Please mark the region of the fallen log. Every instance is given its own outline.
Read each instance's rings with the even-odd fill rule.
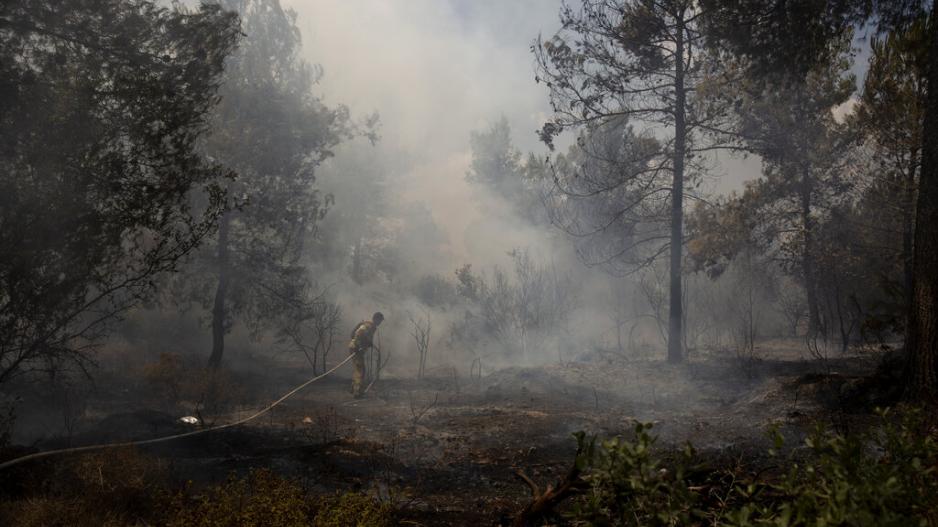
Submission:
[[[542,493],[539,486],[528,476],[520,470],[514,471],[515,475],[529,487],[532,493],[532,501],[525,506],[516,516],[512,523],[513,527],[536,527],[543,518],[565,499],[586,489],[588,485],[580,476],[581,472],[579,460],[583,449],[579,446],[574,463],[563,479],[555,485],[548,485]]]

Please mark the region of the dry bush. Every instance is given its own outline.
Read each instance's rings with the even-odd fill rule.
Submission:
[[[185,370],[181,356],[175,353],[164,353],[160,354],[158,361],[144,366],[142,370],[143,379],[154,391],[157,396],[171,407],[175,408],[181,400],[181,393],[182,380]]]
[[[314,375],[327,370],[327,358],[329,354],[342,340],[339,336],[338,327],[342,318],[342,311],[339,305],[329,301],[317,300],[304,306],[293,315],[278,332],[276,340],[280,345],[286,345],[286,350],[302,352],[312,368]]]
[[[525,250],[516,249],[509,253],[513,264],[512,271],[506,271],[497,266],[493,267],[490,274],[474,274],[468,264],[456,270],[456,289],[466,309],[464,317],[454,322],[450,330],[449,346],[462,347],[478,353],[491,344],[505,354],[514,354],[523,358],[535,353],[542,353],[546,342],[564,333],[571,315],[578,305],[575,282],[569,273],[559,270],[552,264],[540,264]]]
[[[383,527],[392,525],[393,509],[390,505],[376,503],[372,498],[356,493],[347,493],[315,501],[298,482],[280,477],[267,469],[254,469],[244,478],[231,477],[226,483],[209,489],[200,496],[193,496],[188,492],[181,492],[175,497],[171,506],[172,511],[164,524],[168,527],[216,527],[220,526],[257,527],[336,527],[340,526]]]
[[[418,365],[417,378],[422,380],[425,374],[427,358],[430,350],[431,336],[431,320],[429,312],[424,312],[422,316],[416,318],[412,315],[408,314],[412,327],[411,335],[414,337],[418,353]]]
[[[150,386],[161,406],[172,411],[178,410],[182,407],[196,414],[205,422],[212,422],[220,415],[245,400],[246,394],[244,386],[231,371],[223,368],[216,369],[197,366],[176,353],[161,353],[157,362],[145,365],[141,373],[144,382]]]
[[[394,510],[391,504],[387,502],[377,502],[369,496],[353,492],[349,492],[323,501],[322,505],[313,522],[313,527],[389,527],[395,524],[393,520],[394,516]]]
[[[416,427],[420,420],[431,410],[436,407],[439,401],[440,391],[436,391],[432,399],[428,398],[421,402],[415,397],[413,392],[409,392],[409,404],[411,416],[411,423],[412,427]]]
[[[168,527],[205,527],[228,526],[255,527],[307,527],[314,513],[304,491],[296,482],[282,478],[266,469],[255,469],[245,479],[232,477],[225,483],[209,489],[201,496],[191,496],[189,492],[181,492],[174,498],[169,516],[164,524]]]
[[[92,527],[116,525],[135,525],[163,511],[166,501],[162,490],[168,482],[168,469],[166,464],[156,459],[143,455],[132,449],[117,449],[72,458],[53,464],[42,464],[28,474],[27,495],[5,502],[0,507],[0,524],[28,527],[35,526],[59,526]]]
[[[420,278],[413,287],[412,291],[415,297],[420,300],[423,304],[431,308],[443,310],[455,303],[458,299],[456,291],[456,286],[441,275],[437,274],[426,274]]]
[[[306,425],[301,429],[304,436],[310,443],[314,444],[323,445],[345,440],[345,441],[352,440],[356,435],[358,428],[354,421],[345,417],[340,416],[335,407],[332,406],[325,410],[316,412],[308,424],[305,420]]]
[[[142,525],[160,525],[168,527],[294,527],[354,525],[383,527],[392,525],[393,507],[359,494],[350,493],[317,500],[298,482],[281,477],[267,469],[255,469],[243,478],[233,476],[225,483],[197,492],[190,485],[173,492],[167,466],[158,460],[140,454],[131,448],[81,456],[57,463],[42,463],[29,473],[26,495],[0,501],[0,524],[19,527],[88,527]]]
[[[229,411],[246,400],[247,395],[244,385],[240,383],[233,373],[225,369],[205,368],[193,371],[192,375],[187,376],[183,389],[186,399],[195,403],[194,412],[204,424],[213,424],[221,414]]]

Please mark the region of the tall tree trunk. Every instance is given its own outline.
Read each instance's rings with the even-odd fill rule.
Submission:
[[[813,258],[815,250],[814,245],[814,223],[811,217],[812,179],[810,166],[803,166],[802,171],[801,194],[801,218],[803,231],[802,266],[806,296],[809,314],[808,337],[813,338],[817,336],[821,328],[820,315],[816,287],[816,277]]]
[[[938,24],[933,23],[938,19],[938,2],[932,2],[932,22],[928,39],[928,57],[927,98],[925,107],[921,171],[920,175],[913,244],[913,292],[906,343],[908,354],[906,374],[907,398],[916,401],[932,403],[938,401],[938,269],[935,264],[938,260]]]
[[[218,280],[212,312],[212,332],[213,340],[212,351],[208,363],[209,367],[217,369],[220,365],[223,357],[224,347],[226,309],[225,304],[230,277],[229,262],[229,248],[228,237],[230,226],[230,213],[225,213],[220,220],[217,251],[217,264]]]
[[[682,251],[683,247],[683,194],[686,135],[685,113],[686,97],[684,82],[684,54],[685,48],[683,22],[678,22],[675,55],[675,125],[674,168],[672,187],[670,250],[670,298],[668,344],[667,358],[669,362],[675,363],[683,361]],[[679,14],[679,21],[683,20],[684,12]]]
[[[902,219],[903,240],[902,247],[903,277],[903,287],[905,294],[904,300],[907,308],[912,305],[914,245],[914,224],[916,205],[915,201],[916,193],[916,170],[918,151],[914,149],[910,154],[910,161],[911,165],[907,173],[904,188]],[[908,327],[908,319],[905,326]]]

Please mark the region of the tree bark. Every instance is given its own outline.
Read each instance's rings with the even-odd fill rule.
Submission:
[[[215,294],[212,312],[212,334],[213,338],[212,351],[208,363],[209,368],[219,368],[223,357],[224,347],[226,309],[225,305],[228,286],[230,278],[228,236],[230,225],[230,213],[225,213],[220,220],[217,251],[217,263],[218,281]]]
[[[906,398],[918,402],[935,403],[938,399],[938,268],[938,164],[938,24],[933,23],[938,19],[938,1],[932,4],[932,22],[928,39],[928,49],[927,98],[925,108],[921,167],[913,242],[913,286],[906,343],[908,354],[906,373]]]
[[[904,301],[907,308],[912,305],[913,289],[914,231],[917,187],[916,182],[916,170],[918,154],[917,148],[910,153],[910,167],[906,175],[903,199],[902,224],[903,237],[902,252]],[[906,317],[906,327],[908,327],[908,317]]]
[[[683,358],[682,252],[683,246],[683,195],[686,130],[685,114],[686,96],[684,82],[684,53],[685,49],[683,20],[684,12],[678,14],[679,20],[675,42],[675,127],[674,166],[671,199],[670,268],[670,303],[667,360],[672,363],[682,362]]]
[[[820,314],[816,289],[816,277],[813,258],[814,254],[814,223],[811,217],[812,189],[811,168],[805,165],[802,169],[801,196],[801,217],[803,233],[802,262],[802,269],[804,277],[804,284],[809,314],[808,338],[813,338],[817,336],[821,328]]]

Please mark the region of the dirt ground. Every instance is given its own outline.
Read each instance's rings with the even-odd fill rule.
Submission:
[[[768,426],[777,424],[794,445],[808,426],[821,416],[828,418],[844,394],[876,366],[871,358],[851,357],[823,360],[804,356],[795,343],[773,343],[761,360],[741,363],[736,357],[697,354],[684,364],[671,365],[659,360],[629,360],[614,353],[592,352],[568,363],[526,368],[512,367],[473,377],[449,368],[432,369],[424,380],[392,376],[379,380],[363,400],[351,399],[347,377],[326,377],[247,426],[149,447],[145,451],[170,460],[176,476],[199,484],[221,482],[232,473],[242,474],[255,467],[266,467],[304,482],[312,491],[328,493],[353,489],[366,490],[394,502],[408,520],[419,525],[489,525],[503,523],[528,500],[528,489],[514,473],[521,469],[542,486],[559,478],[568,468],[577,446],[571,434],[580,430],[606,437],[629,432],[635,420],[653,422],[663,447],[690,441],[700,450],[727,457],[762,451]],[[167,412],[128,408],[113,394],[88,405],[89,423],[70,440],[70,444],[154,437],[185,429]],[[268,387],[255,395],[259,402],[218,418],[217,423],[244,416],[275,396],[278,390],[303,381],[308,372],[300,368],[271,367],[256,376],[279,379],[282,386]],[[61,440],[38,445],[43,449],[63,444]]]

